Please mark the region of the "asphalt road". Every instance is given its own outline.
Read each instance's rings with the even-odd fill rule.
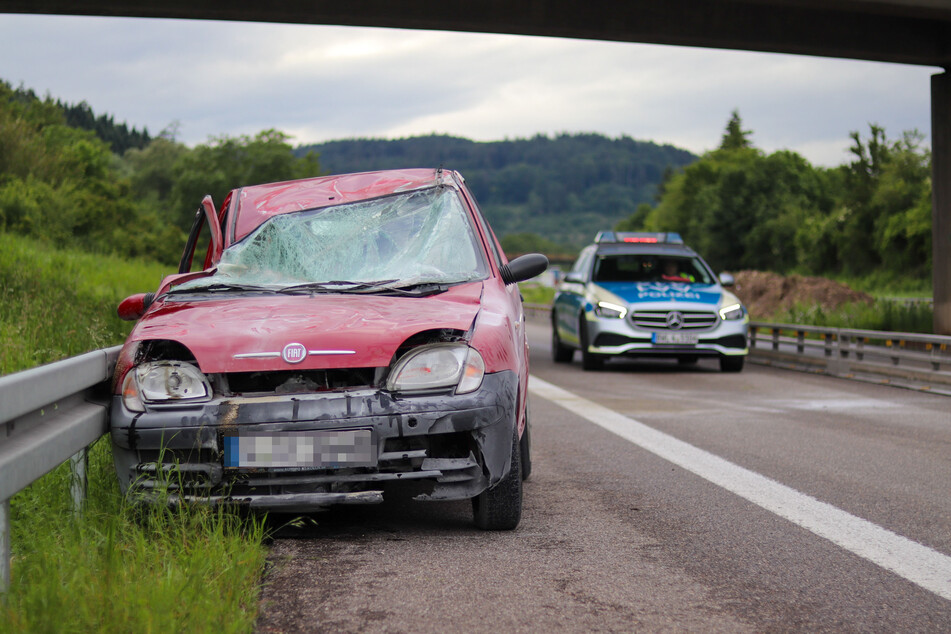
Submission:
[[[604,372],[583,373],[579,362],[556,366],[549,359],[547,326],[529,323],[534,387],[532,398],[534,474],[526,484],[522,523],[514,532],[488,533],[473,529],[469,503],[422,504],[391,500],[380,506],[338,509],[314,517],[316,523],[285,531],[273,542],[258,628],[260,632],[692,631],[697,632],[832,631],[951,632],[951,398],[752,365],[739,374],[721,374],[713,361],[685,369],[669,362],[609,364]]]

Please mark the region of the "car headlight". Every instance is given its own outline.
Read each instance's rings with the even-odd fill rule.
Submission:
[[[126,407],[133,411],[144,411],[144,403],[193,402],[199,402],[210,399],[212,392],[211,386],[204,374],[195,366],[189,363],[178,361],[154,361],[144,363],[136,367],[127,374],[123,382],[123,401]]]
[[[609,318],[624,318],[628,311],[627,307],[608,302],[600,301],[597,305],[594,311],[597,316]]]
[[[456,386],[455,393],[460,394],[473,392],[481,386],[485,370],[485,363],[477,350],[462,344],[433,344],[413,349],[397,362],[387,381],[387,390],[404,392],[425,391]]]
[[[745,310],[741,303],[736,303],[720,308],[719,311],[720,318],[724,320],[735,320],[742,319],[745,314]]]

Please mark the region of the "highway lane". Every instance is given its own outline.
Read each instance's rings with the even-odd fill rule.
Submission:
[[[482,533],[471,528],[469,504],[409,505],[389,502],[381,507],[337,510],[315,517],[317,523],[274,541],[259,631],[614,631],[947,631],[951,626],[951,602],[915,583],[588,421],[535,394],[532,401],[535,474],[526,485],[523,523],[513,533]],[[548,360],[548,330],[544,325],[529,323],[534,377],[566,390],[732,463],[932,549],[936,560],[951,554],[951,502],[946,495],[951,469],[951,398],[749,365],[742,374],[721,374],[707,361],[687,370],[668,362],[610,364],[604,372],[584,373],[579,364],[555,365]]]

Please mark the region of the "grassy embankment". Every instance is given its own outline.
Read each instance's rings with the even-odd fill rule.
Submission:
[[[13,560],[11,589],[0,605],[0,632],[251,632],[257,612],[258,585],[265,557],[262,522],[206,509],[134,509],[119,494],[108,437],[98,441],[90,453],[88,501],[83,515],[75,518],[69,510],[69,467],[62,465],[14,497],[11,503]],[[56,251],[22,238],[0,234],[0,373],[7,373],[121,342],[130,327],[115,317],[115,306],[125,295],[155,289],[164,269],[158,265],[74,252]]]

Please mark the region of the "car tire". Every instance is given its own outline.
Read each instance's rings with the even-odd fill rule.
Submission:
[[[525,425],[521,440],[519,441],[520,457],[521,478],[523,482],[528,480],[532,472],[531,451],[531,439],[530,432],[531,428],[530,421],[530,401],[526,400]]]
[[[511,530],[517,527],[520,520],[522,505],[522,481],[519,438],[516,429],[513,434],[511,464],[509,472],[494,486],[484,491],[472,499],[473,515],[475,525],[482,530]]]
[[[573,360],[574,352],[572,348],[565,346],[561,341],[557,329],[557,320],[554,311],[552,314],[552,331],[551,346],[552,358],[555,363],[569,363]]]
[[[741,372],[744,365],[745,357],[743,356],[721,356],[719,360],[720,364],[720,370],[723,372]]]
[[[587,330],[587,326],[583,314],[579,320],[579,334],[583,369],[587,371],[598,371],[603,369],[604,356],[592,353],[588,351],[589,343],[589,338]]]

